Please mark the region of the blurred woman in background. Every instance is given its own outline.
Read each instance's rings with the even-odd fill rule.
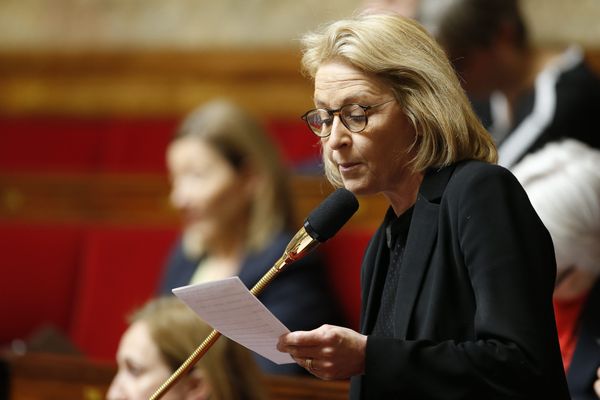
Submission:
[[[295,232],[289,186],[290,177],[280,159],[277,150],[260,124],[243,110],[228,101],[218,100],[203,105],[194,111],[183,121],[167,151],[167,164],[172,180],[171,203],[181,211],[184,218],[184,230],[170,257],[160,289],[161,294],[169,293],[175,287],[229,277],[237,275],[250,288],[270,269],[283,252]],[[264,305],[291,330],[307,330],[316,328],[325,323],[340,322],[338,307],[327,281],[327,274],[317,255],[313,254],[295,263],[282,272],[259,296]],[[305,373],[303,369],[293,364],[279,366],[257,355],[257,359],[265,373]]]
[[[121,339],[117,354],[118,372],[110,386],[107,396],[107,400],[147,400],[189,356],[212,330],[199,317],[176,297],[165,297],[150,301],[132,316],[129,327]],[[224,337],[218,340],[211,348],[180,381],[175,384],[161,399],[168,400],[240,400],[261,400],[266,399],[262,389],[260,372],[248,350]]]

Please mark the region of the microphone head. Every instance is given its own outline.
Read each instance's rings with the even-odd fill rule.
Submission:
[[[311,212],[304,222],[304,227],[307,233],[314,239],[320,242],[324,242],[335,235],[339,230],[352,216],[359,209],[359,204],[353,193],[343,187],[335,191],[331,194],[316,208]]]

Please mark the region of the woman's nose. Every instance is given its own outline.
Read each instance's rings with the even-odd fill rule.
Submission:
[[[187,192],[182,185],[177,183],[173,183],[172,187],[170,192],[169,199],[173,207],[177,209],[183,209],[187,206],[189,195],[188,197]]]
[[[330,148],[335,149],[343,146],[348,144],[350,139],[350,132],[342,122],[339,115],[335,115],[333,120],[330,134],[327,140],[327,144]]]
[[[126,400],[126,397],[123,392],[121,383],[119,381],[118,373],[111,383],[106,395],[106,400]]]

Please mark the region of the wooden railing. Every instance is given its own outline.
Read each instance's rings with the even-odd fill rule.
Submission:
[[[88,223],[138,225],[168,225],[173,226],[178,224],[178,213],[169,205],[168,198],[169,187],[167,179],[164,175],[124,174],[0,174],[0,221],[59,223]],[[295,176],[292,181],[292,189],[298,223],[334,189],[323,177],[311,176]],[[361,206],[358,213],[352,218],[349,226],[361,229],[373,229],[380,223],[386,204],[382,197],[360,198]]]
[[[116,372],[116,366],[111,363],[104,363],[92,362],[84,358],[51,354],[31,354],[23,356],[6,354],[0,358],[0,382],[7,383],[8,392],[0,395],[7,396],[1,400],[100,400],[104,399],[110,383]],[[306,377],[274,376],[265,376],[263,382],[270,400],[340,400],[348,398],[348,381],[323,381],[316,378]]]

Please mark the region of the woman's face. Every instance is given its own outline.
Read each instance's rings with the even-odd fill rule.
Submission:
[[[393,101],[367,111],[368,122],[366,128],[358,133],[352,133],[343,125],[338,117],[334,118],[331,135],[322,140],[324,155],[340,173],[345,187],[354,193],[360,195],[401,191],[405,181],[410,174],[406,163],[414,156],[406,152],[415,139],[414,130],[397,102]],[[314,99],[317,108],[337,109],[346,104],[355,103],[365,106],[375,105],[394,98],[391,88],[385,81],[373,75],[369,75],[350,65],[342,62],[332,61],[321,65],[316,73]]]
[[[121,339],[117,354],[118,371],[110,386],[107,396],[107,400],[147,400],[170,376],[172,372],[160,355],[159,350],[150,335],[147,325],[140,321],[131,325]],[[184,393],[185,381],[180,381],[169,390],[161,399],[167,400],[184,399]]]
[[[167,163],[172,181],[172,186],[170,196],[171,203],[182,212],[187,231],[192,230],[195,236],[206,242],[217,240],[229,229],[245,217],[247,210],[250,196],[247,189],[248,184],[242,175],[213,147],[204,141],[190,136],[175,140],[167,149]]]

